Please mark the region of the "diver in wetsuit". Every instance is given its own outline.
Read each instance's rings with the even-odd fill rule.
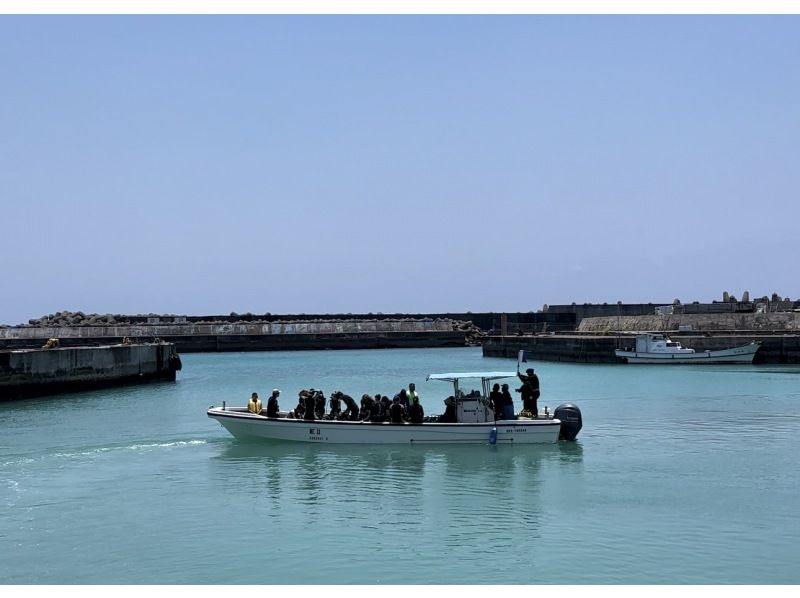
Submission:
[[[273,389],[271,396],[268,400],[267,407],[267,417],[273,418],[277,418],[279,410],[278,397],[280,395],[280,391],[277,389]]]
[[[329,401],[330,413],[330,419],[335,420],[340,419],[341,413],[341,406],[340,393],[336,391],[332,393]]]
[[[380,400],[384,421],[388,421],[390,416],[390,409],[392,402],[386,395],[375,395],[380,396]]]
[[[374,400],[367,394],[362,394],[360,413],[362,421],[369,421]]]
[[[508,384],[502,384],[503,412],[503,419],[510,420],[516,419],[514,412],[513,398],[510,394]]]
[[[420,404],[418,397],[414,397],[408,411],[411,424],[422,424],[424,420],[424,410]]]
[[[444,423],[456,423],[456,402],[454,397],[450,395],[444,402],[446,407],[444,413],[440,417],[438,421]]]
[[[319,390],[314,391],[315,405],[315,413],[316,419],[324,419],[325,416],[326,402],[323,391]]]
[[[305,406],[304,415],[303,419],[307,421],[313,421],[316,419],[315,415],[316,399],[315,395],[311,392],[306,392],[305,399]]]
[[[402,406],[407,409],[409,406],[409,400],[406,389],[402,388],[395,396],[394,394],[393,400],[398,399]]]
[[[495,415],[495,420],[503,419],[503,407],[504,399],[500,389],[500,384],[495,383],[489,395],[489,399]]]
[[[534,419],[538,419],[538,408],[537,401],[540,395],[540,388],[538,376],[534,372],[533,368],[528,368],[525,374],[518,373],[518,377],[522,382],[522,386],[516,392],[521,392],[523,405],[523,409],[529,411]]]
[[[373,400],[371,406],[370,410],[369,417],[370,422],[375,423],[382,423],[386,420],[386,415],[382,401],[378,400]]]
[[[306,391],[302,389],[298,394],[298,402],[294,410],[295,418],[299,419],[303,419],[305,413],[305,409]]]
[[[342,415],[342,419],[345,420],[355,421],[359,419],[359,408],[353,398],[348,395],[344,394],[339,391],[338,393],[341,400],[346,405],[346,409]]]
[[[404,423],[405,410],[400,401],[399,397],[395,397],[389,408],[390,420],[392,424],[400,424]]]

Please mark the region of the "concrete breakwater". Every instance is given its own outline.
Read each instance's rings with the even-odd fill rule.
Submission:
[[[742,333],[754,332],[763,334],[781,332],[792,334],[800,334],[800,312],[792,311],[767,313],[730,313],[698,314],[676,313],[660,315],[618,316],[591,317],[583,318],[578,327],[578,332],[586,333],[632,332],[636,331],[697,332],[709,332],[718,333],[735,331]]]
[[[28,349],[8,351],[0,351],[0,400],[9,400],[127,384],[135,384],[159,380],[175,380],[177,371],[182,367],[175,346],[168,342],[141,344],[125,344],[91,347],[62,347],[47,349]]]
[[[634,336],[629,334],[614,335],[572,334],[568,335],[505,336],[489,336],[483,344],[483,355],[487,357],[503,357],[516,359],[520,350],[528,352],[532,358],[537,360],[584,363],[625,363],[614,355],[614,350],[632,346],[634,342]],[[742,345],[759,340],[762,344],[754,358],[754,364],[800,364],[800,334],[785,334],[753,333],[749,334],[723,333],[719,334],[670,334],[671,339],[678,340],[685,346],[699,351],[723,349]]]
[[[47,338],[58,338],[62,346],[117,342],[126,337],[134,339],[159,339],[173,343],[179,352],[273,350],[388,348],[416,347],[464,346],[477,331],[469,322],[423,319],[419,320],[383,320],[229,323],[207,324],[184,323],[99,326],[23,326],[0,328],[0,348],[41,347]]]

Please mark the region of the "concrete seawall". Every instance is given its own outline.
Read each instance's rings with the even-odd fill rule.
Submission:
[[[535,360],[583,363],[625,363],[614,355],[614,350],[631,346],[635,341],[632,335],[577,335],[504,336],[488,336],[483,345],[483,355],[487,357],[503,357],[516,359],[520,350],[528,351]],[[678,340],[685,346],[699,351],[723,349],[743,345],[755,340],[763,342],[754,359],[754,364],[800,364],[800,334],[729,334],[710,335],[670,334],[671,339]]]
[[[180,360],[173,344],[156,343],[91,347],[75,347],[5,351],[0,351],[0,401],[128,384],[135,384],[158,380],[175,380],[176,370],[180,368]]]
[[[323,349],[351,349],[464,346],[466,334],[463,330],[453,330],[453,323],[449,321],[426,320],[420,321],[385,321],[282,323],[193,324],[56,327],[12,327],[0,329],[0,348],[41,347],[47,338],[58,338],[62,347],[102,343],[118,342],[127,337],[133,339],[159,339],[173,343],[180,353],[197,352]]]
[[[696,332],[708,332],[719,333],[726,331],[739,334],[758,333],[765,334],[783,332],[791,334],[800,334],[800,312],[787,311],[774,313],[728,313],[706,314],[681,314],[626,316],[588,317],[582,319],[578,328],[578,332],[598,333],[644,331],[662,331],[673,332],[681,330]]]

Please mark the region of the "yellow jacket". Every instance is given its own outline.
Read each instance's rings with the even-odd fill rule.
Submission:
[[[251,398],[248,403],[248,411],[252,413],[260,414],[262,409],[262,404],[260,400],[256,399],[255,401]]]

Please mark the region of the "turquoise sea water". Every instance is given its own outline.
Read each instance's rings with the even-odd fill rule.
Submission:
[[[216,354],[185,354],[177,382],[0,404],[0,583],[469,583],[716,583],[800,583],[800,465],[800,369],[771,366],[599,366],[533,362],[542,383],[541,407],[572,401],[583,410],[584,427],[577,442],[550,446],[363,447],[249,443],[237,441],[204,413],[210,404],[243,404],[253,390],[265,399],[274,386],[283,390],[281,407],[292,407],[300,388],[341,389],[356,397],[365,392],[391,395],[410,381],[416,382],[427,414],[438,412],[450,389],[446,383],[423,381],[429,372],[514,370],[514,360],[482,358],[480,348]]]

